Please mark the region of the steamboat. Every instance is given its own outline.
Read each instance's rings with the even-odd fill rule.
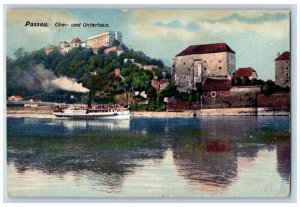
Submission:
[[[87,106],[85,107],[75,107],[75,106],[64,108],[54,108],[53,110],[53,114],[57,117],[61,117],[75,119],[92,119],[98,118],[121,119],[129,119],[130,117],[130,110],[128,109],[128,105],[105,105],[93,106],[92,108],[91,99],[91,95],[89,92],[89,101]]]

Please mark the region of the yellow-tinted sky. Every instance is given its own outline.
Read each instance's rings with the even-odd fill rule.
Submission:
[[[8,9],[6,18],[6,39],[7,55],[10,56],[20,47],[24,47],[26,51],[30,51],[42,48],[48,45],[57,45],[62,41],[66,41],[70,42],[74,37],[78,37],[84,41],[90,36],[110,30],[111,31],[117,30],[123,33],[123,40],[126,45],[136,50],[141,50],[151,57],[162,59],[166,65],[170,65],[170,61],[173,57],[191,44],[204,44],[220,42],[226,42],[236,53],[236,67],[252,67],[257,71],[259,78],[265,79],[274,79],[274,60],[278,52],[282,52],[290,49],[290,19],[289,10],[175,10],[141,10],[73,9]],[[55,22],[60,22],[69,24],[74,23],[108,23],[110,28],[88,28],[84,27],[76,28],[61,28],[55,27]],[[47,22],[50,26],[45,28],[37,27],[25,27],[26,21],[37,22]]]

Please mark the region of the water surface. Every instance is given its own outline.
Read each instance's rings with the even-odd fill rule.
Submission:
[[[134,118],[130,120],[87,120],[32,119],[26,118],[7,120],[7,145],[8,191],[10,195],[14,196],[109,197],[285,197],[289,195],[290,185],[290,146],[289,117],[200,117],[194,118]]]

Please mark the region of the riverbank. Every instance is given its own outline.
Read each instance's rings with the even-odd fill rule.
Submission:
[[[177,112],[133,112],[133,117],[182,117],[213,116],[289,116],[291,112],[285,111],[274,111],[267,108],[222,108],[218,109],[208,109],[196,110],[192,110]]]
[[[169,112],[165,111],[161,112],[137,111],[131,113],[132,117],[156,117],[160,118],[167,117],[171,118],[174,117],[188,117],[211,116],[289,116],[291,112],[285,111],[275,111],[268,108],[221,108],[219,109],[209,109],[195,110],[191,110],[176,112]],[[46,118],[51,119],[56,118],[52,113],[51,107],[43,106],[41,107],[30,108],[14,107],[16,108],[10,107],[7,108],[7,118]]]

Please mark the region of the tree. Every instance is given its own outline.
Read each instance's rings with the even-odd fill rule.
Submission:
[[[13,54],[16,58],[18,58],[24,55],[25,53],[25,51],[23,47],[21,47],[17,49]]]
[[[119,41],[115,39],[112,43],[112,46],[119,46],[120,44],[120,42]]]
[[[236,78],[233,78],[232,81],[232,85],[235,86],[240,86],[242,83],[242,81],[240,77]]]
[[[275,85],[274,81],[270,80],[268,80],[262,85],[261,90],[261,92],[266,95],[270,95],[275,92],[276,84]]]
[[[241,85],[244,86],[249,86],[250,84],[250,80],[248,76],[247,76],[243,78],[241,82]]]

